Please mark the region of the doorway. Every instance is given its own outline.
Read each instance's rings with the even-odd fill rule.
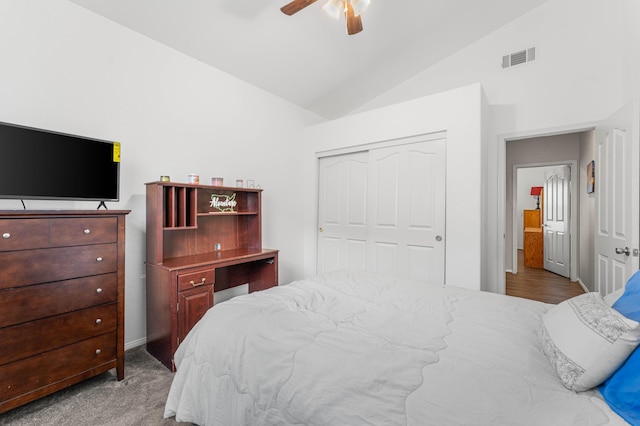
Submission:
[[[522,168],[564,165],[569,165],[571,170],[570,203],[571,218],[569,255],[570,263],[570,279],[585,288],[584,279],[591,284],[593,276],[593,226],[595,215],[595,197],[583,194],[582,187],[587,165],[595,157],[595,132],[593,128],[572,132],[523,138],[505,141],[506,161],[505,199],[506,215],[505,240],[505,269],[507,274],[518,274],[518,253],[517,236],[519,231],[518,224],[517,195],[517,171]]]
[[[513,180],[513,227],[512,231],[513,263],[512,273],[517,274],[520,269],[518,265],[518,250],[541,250],[539,257],[542,261],[538,267],[575,281],[577,280],[577,265],[575,253],[578,239],[571,235],[577,235],[577,202],[579,197],[575,183],[578,181],[576,161],[535,164],[514,165]],[[529,242],[525,248],[524,213],[534,213],[538,213],[540,232],[534,248]],[[534,188],[544,188],[540,196],[529,195]],[[561,171],[564,176],[558,191],[558,175]]]

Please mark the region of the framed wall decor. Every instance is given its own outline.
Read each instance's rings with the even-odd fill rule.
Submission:
[[[590,194],[594,192],[595,190],[595,162],[593,159],[587,166],[587,193]]]

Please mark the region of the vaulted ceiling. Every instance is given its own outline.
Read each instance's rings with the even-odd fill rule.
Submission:
[[[284,15],[279,9],[290,0],[73,0],[71,1],[113,21],[324,117],[335,118],[344,115],[436,63],[547,1],[541,0],[373,0],[362,16],[364,31],[351,37],[346,34],[344,17],[337,21],[325,14],[322,7],[326,0],[321,0],[292,16]]]

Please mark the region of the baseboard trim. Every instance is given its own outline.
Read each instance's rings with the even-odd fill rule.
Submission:
[[[578,277],[577,282],[581,287],[582,287],[585,292],[586,293],[590,292],[590,291],[584,283]]]
[[[125,342],[124,347],[125,351],[146,344],[146,337],[139,339],[129,342]]]

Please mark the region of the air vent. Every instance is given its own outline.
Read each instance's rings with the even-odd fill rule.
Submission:
[[[502,61],[502,68],[506,68],[532,61],[536,59],[536,48],[532,47],[527,49],[512,53],[508,55],[503,56]]]

